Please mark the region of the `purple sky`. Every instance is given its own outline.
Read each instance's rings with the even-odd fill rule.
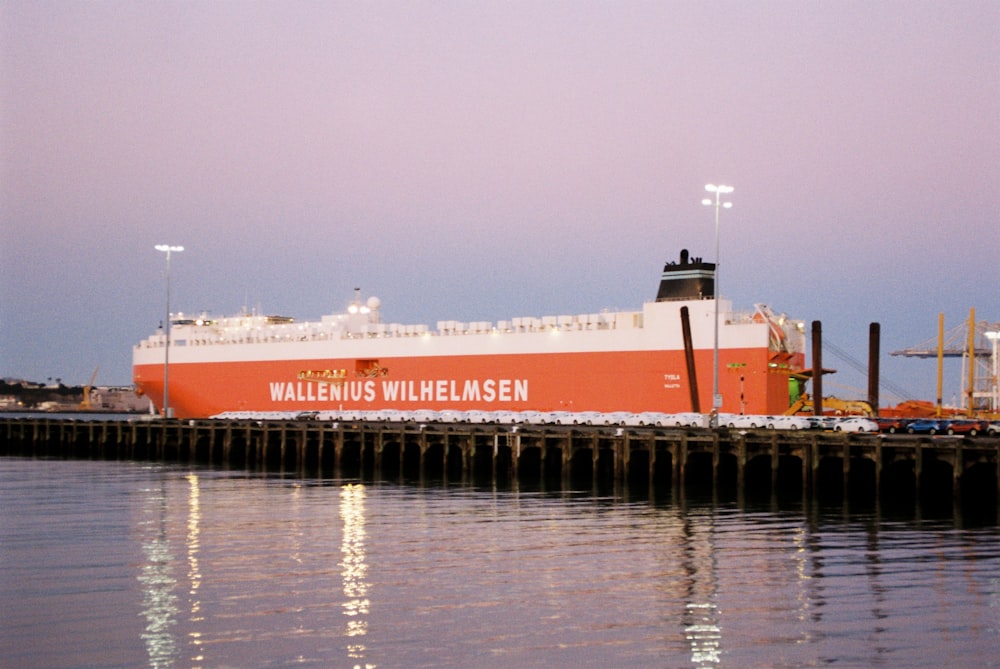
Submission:
[[[132,345],[155,330],[164,313],[164,256],[152,248],[159,242],[186,246],[172,263],[172,307],[228,315],[246,305],[303,319],[342,309],[356,286],[381,298],[387,321],[488,320],[638,307],[655,296],[661,266],[685,248],[710,260],[715,247],[712,213],[700,204],[705,182],[732,184],[735,207],[721,216],[721,292],[743,308],[761,301],[795,318],[822,321],[826,340],[865,364],[869,322],[882,323],[883,378],[922,399],[935,398],[935,362],[890,357],[887,352],[933,339],[941,312],[950,330],[976,309],[978,320],[1000,321],[1000,3],[993,0],[941,2],[356,2],[51,2],[3,0],[0,17],[0,376],[84,383],[99,364],[98,384],[129,384]],[[823,360],[840,373],[823,381],[826,394],[863,397],[866,378],[827,350]],[[961,392],[956,364],[944,384],[946,402]]]

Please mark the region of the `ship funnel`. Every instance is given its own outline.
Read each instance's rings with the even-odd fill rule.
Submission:
[[[714,286],[715,264],[703,262],[701,257],[691,257],[687,249],[683,249],[680,253],[679,263],[675,262],[668,262],[664,267],[657,296],[655,301],[705,299],[714,298]]]

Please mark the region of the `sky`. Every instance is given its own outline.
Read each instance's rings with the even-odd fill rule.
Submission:
[[[762,303],[793,318],[822,322],[823,337],[842,357],[824,349],[825,395],[865,397],[869,323],[881,324],[881,379],[914,398],[935,399],[936,361],[887,355],[936,338],[939,313],[949,330],[970,319],[1000,322],[1000,4],[993,0],[918,1],[554,1],[192,2],[0,0],[0,376],[77,384],[131,384],[131,346],[155,331],[165,314],[166,263],[156,244],[184,245],[170,260],[171,310],[228,315],[247,307],[307,320],[344,309],[356,288],[380,298],[385,321],[428,324],[638,308],[655,297],[662,265],[685,249],[711,260],[715,243],[714,212],[701,204],[706,182],[733,185],[732,207],[719,217],[720,293],[741,309]],[[945,402],[962,394],[958,363],[945,369]],[[883,388],[883,404],[898,401]]]

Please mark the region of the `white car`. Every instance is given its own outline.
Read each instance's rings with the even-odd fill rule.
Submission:
[[[406,418],[406,413],[400,410],[390,409],[382,409],[375,412],[379,420],[390,422],[403,422]]]
[[[774,429],[775,425],[775,417],[767,415],[751,415],[719,414],[719,425],[731,428],[750,429],[756,429],[761,428]]]
[[[666,425],[671,425],[681,427],[706,427],[708,424],[708,416],[705,414],[690,412],[685,412],[681,413],[668,414]]]
[[[629,426],[640,425],[638,415],[631,412],[618,411],[604,413],[602,419],[603,424],[608,425]]]
[[[603,424],[603,413],[596,411],[583,411],[581,412],[572,412],[569,418],[571,424],[580,425],[594,425]]]
[[[543,412],[527,410],[525,411],[516,412],[516,420],[513,422],[524,424],[541,424],[544,420],[544,416]]]
[[[489,412],[491,416],[491,421],[500,424],[516,424],[521,422],[521,412],[500,410],[493,412]]]
[[[424,409],[420,409],[409,412],[408,419],[409,421],[419,423],[433,422],[438,420],[438,412],[433,410]]]
[[[834,431],[841,432],[866,432],[879,433],[879,426],[875,421],[868,418],[859,417],[848,417],[838,420],[834,426]]]
[[[774,429],[797,430],[807,430],[812,428],[812,423],[805,417],[789,415],[774,416]]]
[[[824,430],[833,429],[837,421],[837,418],[833,416],[821,416],[809,415],[804,417],[809,424],[809,429]]]
[[[570,412],[562,411],[553,411],[551,412],[543,412],[535,422],[552,425],[557,424],[572,424],[572,415]]]
[[[672,414],[669,414],[661,412],[650,412],[642,412],[637,415],[640,425],[657,426],[664,426],[673,425]]]
[[[474,423],[487,423],[494,422],[495,418],[495,413],[481,410],[470,410],[464,412],[464,418],[465,422]]]

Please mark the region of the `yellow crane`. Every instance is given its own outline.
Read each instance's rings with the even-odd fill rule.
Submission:
[[[831,412],[837,415],[849,415],[874,416],[875,412],[868,402],[860,400],[844,400],[833,396],[823,397],[822,406],[825,412]],[[813,401],[808,395],[804,395],[783,412],[787,415],[804,414],[812,414],[814,410]]]
[[[88,384],[83,389],[83,398],[78,408],[83,411],[88,411],[92,409],[90,397],[92,388],[96,379],[99,367],[95,367],[95,369]]]

